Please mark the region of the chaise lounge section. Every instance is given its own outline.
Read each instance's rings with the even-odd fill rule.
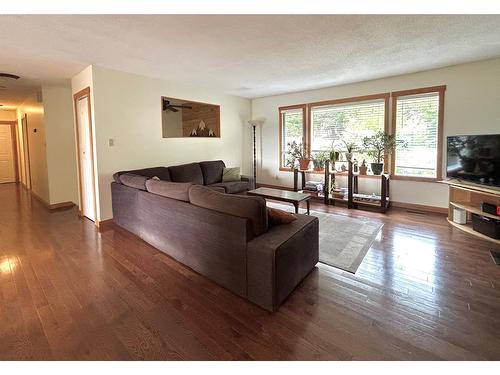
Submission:
[[[270,311],[275,311],[303,279],[314,269],[319,257],[319,223],[316,217],[298,214],[296,220],[289,224],[268,227],[266,201],[259,197],[226,194],[206,186],[183,183],[174,184],[176,199],[158,193],[170,195],[168,191],[173,184],[149,180],[146,184],[155,194],[146,190],[125,185],[119,182],[112,182],[112,195],[114,222],[175,259],[233,292]],[[186,194],[179,195],[178,190],[186,188]],[[152,186],[164,184],[160,188]]]

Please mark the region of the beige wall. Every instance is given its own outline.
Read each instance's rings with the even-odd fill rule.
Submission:
[[[76,151],[75,146],[74,125],[72,105],[72,97],[71,88],[68,82],[68,86],[59,87],[51,86],[42,86],[42,92],[44,111],[44,118],[46,142],[46,148],[48,172],[48,180],[50,196],[50,204],[69,202],[78,203],[78,197],[76,163],[74,157]]]
[[[31,188],[34,193],[46,203],[50,202],[47,166],[45,133],[44,116],[44,110],[42,102],[38,101],[37,95],[31,95],[17,108],[18,120],[18,126],[21,127],[21,119],[26,113],[28,130],[27,134],[29,146],[29,164],[31,172]]]
[[[248,130],[245,123],[250,117],[250,100],[223,94],[210,89],[206,89],[115,71],[94,66],[92,72],[94,100],[95,133],[97,156],[96,160],[99,178],[99,191],[100,221],[112,218],[111,194],[110,185],[113,173],[120,170],[163,165],[172,165],[202,160],[223,159],[228,166],[245,166],[242,150],[244,132]],[[219,104],[221,108],[221,137],[200,139],[187,138],[167,139],[162,137],[162,125],[161,96],[185,98],[189,100]],[[114,146],[109,146],[109,139],[114,139]]]
[[[258,134],[259,143],[258,182],[284,186],[293,186],[293,175],[289,172],[280,172],[278,162],[278,107],[295,104],[365,95],[437,85],[447,85],[445,96],[444,129],[444,136],[462,134],[477,134],[500,133],[500,58],[481,62],[459,65],[441,69],[329,88],[256,99],[252,100],[252,114],[254,118],[262,117],[266,119],[264,126]],[[447,187],[442,184],[404,181],[393,181],[391,194],[393,201],[436,206],[447,207],[448,194]],[[362,179],[360,190],[369,191],[377,188],[372,179]]]

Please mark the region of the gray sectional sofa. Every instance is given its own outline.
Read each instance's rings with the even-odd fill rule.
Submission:
[[[270,311],[275,311],[300,282],[317,265],[319,254],[319,220],[313,216],[299,215],[292,223],[269,227],[265,200],[259,197],[223,193],[221,187],[228,192],[235,191],[223,185],[216,186],[218,177],[217,161],[205,163],[205,173],[197,173],[193,165],[133,171],[148,178],[157,177],[165,181],[174,181],[178,184],[153,180],[149,180],[134,187],[122,184],[120,178],[123,172],[115,174],[115,180],[112,184],[112,196],[114,223],[133,233],[145,241],[220,285]],[[193,173],[193,179],[189,179],[189,173]],[[241,180],[248,184],[252,181]],[[215,171],[212,175],[206,171]]]
[[[255,188],[255,182],[252,176],[241,176],[241,181],[222,182],[223,171],[226,166],[222,160],[204,161],[197,163],[192,163],[175,166],[167,167],[162,166],[135,170],[117,172],[113,176],[115,182],[120,183],[119,177],[125,173],[141,175],[151,178],[155,176],[164,181],[177,182],[182,183],[191,182],[195,184],[208,186],[219,191],[231,194],[241,193]]]

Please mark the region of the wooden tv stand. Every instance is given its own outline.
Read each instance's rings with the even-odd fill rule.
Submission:
[[[486,187],[476,184],[462,181],[452,180],[439,181],[449,186],[449,203],[448,222],[455,227],[477,237],[500,245],[500,240],[491,238],[473,230],[470,220],[471,214],[476,214],[495,219],[500,220],[499,216],[489,214],[481,211],[481,203],[484,202],[500,205],[500,189],[490,187]],[[453,208],[459,208],[467,211],[467,224],[460,224],[453,222]]]

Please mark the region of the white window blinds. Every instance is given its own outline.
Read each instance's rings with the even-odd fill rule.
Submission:
[[[406,142],[406,146],[397,148],[395,154],[395,175],[405,176],[437,178],[437,170],[438,134],[439,112],[439,92],[396,98],[396,123],[395,132],[397,138]]]
[[[280,155],[282,167],[292,167],[289,165],[287,165],[286,155],[287,149],[287,144],[294,141],[298,144],[302,144],[304,148],[304,142],[303,137],[304,133],[303,112],[303,108],[297,109],[290,109],[281,111],[282,128],[281,133],[282,137],[281,142],[281,155]]]
[[[313,107],[311,113],[311,152],[313,153],[333,147],[342,151],[344,147],[341,141],[352,142],[361,148],[363,137],[371,136],[378,131],[384,131],[385,117],[385,101],[381,99],[371,101],[347,103],[329,106]],[[367,155],[359,152],[355,155],[359,160],[368,159]]]

